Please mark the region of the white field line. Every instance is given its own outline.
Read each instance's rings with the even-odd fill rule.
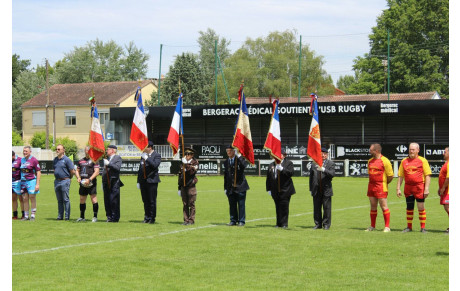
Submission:
[[[82,243],[78,244],[66,245],[52,248],[35,250],[20,252],[16,252],[12,253],[12,256],[17,256],[31,254],[50,252],[55,251],[77,247],[84,247],[94,245],[98,245],[118,242],[131,241],[145,239],[151,239],[162,236],[180,233],[197,230],[214,227],[220,226],[220,224],[212,224],[210,225],[202,226],[182,229],[168,232],[159,233],[155,235],[146,236],[138,237],[122,238],[103,241]],[[354,209],[363,208],[369,207],[369,205],[365,205],[361,206],[356,206],[332,210],[333,212],[338,211],[342,211]],[[265,218],[259,218],[246,221],[247,222],[253,222],[272,219],[275,219],[275,217],[269,217]],[[295,217],[314,214],[311,212],[304,213],[289,215],[291,217]],[[387,204],[397,204],[405,202],[405,199],[397,202],[390,202]]]

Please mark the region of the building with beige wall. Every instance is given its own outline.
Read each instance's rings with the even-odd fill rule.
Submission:
[[[139,82],[135,81],[117,82],[86,83],[70,84],[58,84],[54,85],[49,88],[49,101],[48,114],[50,143],[51,145],[54,127],[57,138],[68,136],[71,139],[76,140],[78,147],[82,148],[87,144],[91,123],[90,113],[91,107],[89,99],[94,91],[102,129],[105,136],[107,127],[113,126],[109,116],[111,107],[136,107],[137,103],[134,98],[137,89],[140,85],[142,92],[142,98],[144,102],[151,99],[152,92],[157,92],[157,87],[153,80],[146,80]],[[45,90],[22,105],[23,139],[27,145],[35,132],[46,131],[46,109],[47,99]],[[111,136],[103,137],[110,140]]]

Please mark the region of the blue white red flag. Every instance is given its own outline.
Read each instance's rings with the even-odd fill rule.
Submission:
[[[317,95],[311,92],[310,96],[312,99],[310,109],[310,115],[312,115],[312,119],[310,129],[307,148],[307,155],[318,165],[322,166],[321,144],[320,133],[318,113]]]
[[[170,145],[170,146],[173,151],[173,155],[176,155],[179,149],[179,139],[180,135],[183,135],[182,111],[183,103],[183,96],[181,92],[180,94],[177,103],[175,111],[173,116],[171,125],[167,140]]]
[[[147,128],[144,110],[141,93],[141,89],[139,86],[135,95],[135,101],[137,98],[137,104],[132,125],[130,136],[130,140],[141,152],[147,147],[148,143],[148,137]]]
[[[234,138],[232,143],[232,147],[238,149],[242,156],[247,160],[254,166],[254,153],[251,133],[248,112],[245,100],[245,96],[243,90],[243,85],[241,85],[239,93],[241,97],[240,107],[238,117],[236,129],[234,134]]]
[[[278,165],[282,161],[281,154],[281,144],[280,127],[279,114],[278,112],[279,100],[273,100],[273,112],[269,129],[267,137],[264,146],[264,148],[268,150],[270,154],[275,160]]]
[[[90,148],[89,151],[89,155],[92,161],[96,163],[104,155],[105,151],[104,141],[98,113],[96,103],[92,107],[92,121],[88,144]]]

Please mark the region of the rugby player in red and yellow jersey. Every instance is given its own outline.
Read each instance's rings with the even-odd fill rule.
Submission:
[[[371,145],[369,150],[372,157],[368,162],[368,168],[369,180],[367,196],[369,197],[370,205],[371,209],[370,210],[371,226],[365,231],[372,231],[375,229],[377,213],[377,206],[380,205],[383,213],[385,225],[384,232],[390,232],[389,222],[390,224],[390,211],[387,206],[388,184],[392,181],[394,173],[390,161],[381,154],[382,149],[381,145],[376,143]]]
[[[412,224],[415,200],[417,201],[417,206],[419,213],[419,219],[421,227],[421,232],[425,233],[426,212],[424,203],[425,199],[429,194],[430,176],[432,173],[429,165],[426,159],[418,155],[420,149],[418,143],[411,143],[409,146],[409,157],[402,160],[398,172],[399,176],[397,186],[397,196],[401,198],[401,192],[400,188],[403,181],[405,179],[404,193],[406,200],[406,211],[407,227],[402,232],[408,232],[412,231]]]
[[[439,176],[439,185],[438,194],[440,197],[440,204],[444,206],[444,208],[448,215],[449,217],[449,147],[446,147],[444,151],[444,157],[445,163],[442,167]],[[448,235],[449,231],[449,228],[447,228],[446,232]]]

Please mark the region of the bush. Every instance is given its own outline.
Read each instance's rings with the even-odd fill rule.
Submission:
[[[12,130],[12,146],[20,146],[24,145],[24,141],[22,139],[21,135],[16,130]]]
[[[43,130],[42,132],[35,132],[33,136],[30,141],[30,146],[36,148],[42,148],[42,149],[46,148],[46,134]],[[52,143],[52,141],[50,141],[51,145]],[[52,140],[52,138],[50,139]]]
[[[77,144],[75,140],[73,140],[68,137],[60,137],[62,138],[57,138],[56,141],[55,146],[53,146],[50,148],[54,151],[56,150],[56,146],[59,144],[61,144],[64,146],[66,155],[67,156],[69,157],[73,155],[75,160],[76,156],[76,154],[78,150]]]

